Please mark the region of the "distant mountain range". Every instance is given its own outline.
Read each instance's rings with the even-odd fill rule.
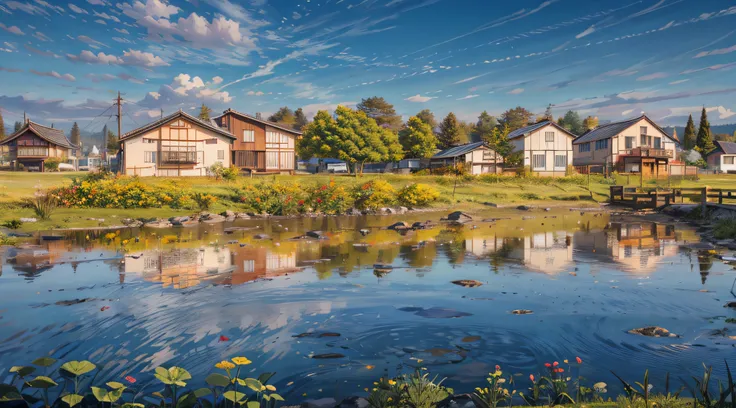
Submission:
[[[733,135],[736,130],[736,123],[732,124],[716,125],[711,125],[711,133],[714,135],[720,134],[724,134]],[[685,128],[684,126],[666,126],[662,128],[669,133],[672,134],[673,129],[676,129],[678,137],[681,141],[684,134]],[[696,133],[698,128],[698,124],[696,121]]]

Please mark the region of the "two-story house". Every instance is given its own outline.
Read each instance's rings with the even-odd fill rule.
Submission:
[[[628,172],[641,173],[645,177],[654,177],[667,174],[670,163],[676,160],[676,146],[678,142],[654,122],[645,115],[633,119],[601,125],[587,132],[573,141],[574,149],[574,166],[600,165],[619,172]]]
[[[715,141],[716,149],[713,150],[707,153],[706,158],[709,168],[718,171],[728,173],[736,173],[736,142]]]
[[[209,122],[205,122],[180,110],[179,111],[127,133],[120,138],[122,157],[121,173],[128,175],[151,176],[206,176],[210,166],[218,162],[228,168],[231,163],[230,148],[235,137],[226,131]]]
[[[228,131],[236,138],[231,148],[231,160],[234,165],[242,169],[254,172],[271,172],[275,173],[286,172],[293,172],[296,168],[295,150],[296,140],[301,137],[302,133],[288,127],[230,109],[212,120],[221,128]]]
[[[69,158],[73,147],[62,130],[49,127],[27,120],[20,129],[4,139],[0,141],[0,153],[3,157],[3,162],[9,162],[13,168],[18,169],[22,166],[25,170],[44,171],[44,162],[51,158],[59,158],[62,162]]]
[[[572,143],[576,136],[554,122],[546,120],[541,122],[515,130],[509,133],[507,137],[514,147],[514,151],[523,152],[523,165],[529,167],[531,171],[540,176],[565,176],[567,168],[573,161],[573,150]]]

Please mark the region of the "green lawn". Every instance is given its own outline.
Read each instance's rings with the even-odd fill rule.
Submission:
[[[257,176],[253,178],[243,177],[231,182],[219,181],[205,177],[183,177],[176,180],[184,183],[192,190],[210,193],[222,197],[211,211],[215,212],[238,208],[236,204],[229,202],[226,198],[231,187],[245,183],[276,180],[283,181],[294,181],[307,186],[327,183],[331,180],[349,186],[376,178],[384,179],[399,188],[412,183],[427,183],[440,191],[442,199],[433,205],[438,208],[448,208],[468,210],[487,208],[486,203],[508,206],[524,204],[538,206],[590,206],[607,200],[610,182],[598,176],[591,176],[589,188],[587,178],[580,176],[582,183],[573,183],[566,179],[511,178],[498,182],[484,182],[476,178],[467,180],[451,176],[424,176],[381,174],[368,174],[356,179],[352,176],[304,175]],[[0,221],[24,217],[33,217],[32,210],[20,207],[20,199],[33,197],[36,186],[47,188],[70,183],[72,178],[82,176],[87,173],[46,173],[0,172]],[[24,225],[23,229],[39,229],[71,227],[85,227],[119,225],[122,218],[139,218],[168,217],[173,215],[192,212],[192,210],[175,210],[167,208],[125,210],[113,209],[58,209],[48,221]],[[736,175],[711,175],[702,177],[697,181],[671,181],[670,185],[678,187],[696,187],[733,188],[736,184]],[[639,186],[638,177],[618,176],[616,182]],[[145,183],[155,186],[172,179],[149,177],[140,179]],[[665,187],[669,184],[661,180],[657,182],[645,181],[644,188]],[[102,223],[87,218],[105,218]]]

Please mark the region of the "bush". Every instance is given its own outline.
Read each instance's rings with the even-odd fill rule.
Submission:
[[[200,211],[205,211],[209,210],[212,205],[217,201],[216,197],[210,194],[196,192],[191,195],[192,200],[196,203]]]
[[[249,184],[242,187],[233,189],[234,196],[232,197],[233,201],[245,204],[247,209],[255,213],[260,214],[265,213],[273,215],[291,215],[303,213],[307,210],[308,194],[297,183],[280,183],[275,181],[270,183],[264,182],[260,182],[256,184]]]
[[[57,207],[58,203],[58,197],[55,195],[47,191],[43,191],[40,186],[36,186],[36,191],[33,198],[28,200],[28,204],[33,210],[35,215],[42,220],[46,220],[50,219],[51,215]]]
[[[240,174],[240,168],[231,165],[231,166],[222,170],[222,177],[224,180],[233,181],[237,179],[237,178]]]
[[[354,189],[353,193],[355,201],[355,206],[360,209],[369,209],[374,210],[386,206],[395,205],[397,192],[395,188],[388,182],[378,179],[380,180],[373,180],[366,183],[357,185]]]
[[[736,239],[736,219],[732,218],[729,218],[718,221],[714,229],[714,234],[715,238],[720,239]]]
[[[3,245],[15,245],[17,241],[16,240],[16,239],[12,237],[8,237],[8,236],[0,232],[0,246]]]
[[[230,181],[236,180],[240,173],[240,169],[236,166],[224,167],[221,162],[216,162],[208,168],[208,174],[212,176],[217,180],[221,180],[222,179]]]
[[[21,227],[23,222],[18,219],[12,219],[10,220],[4,221],[2,224],[3,227],[10,229],[17,229]]]
[[[143,183],[136,177],[123,176],[112,178],[89,177],[92,181],[76,178],[69,187],[60,187],[50,190],[51,194],[58,198],[60,205],[76,208],[120,208],[124,209],[141,208],[155,208],[167,205],[172,208],[189,208],[191,204],[190,192],[182,187],[179,183],[173,182],[168,186],[153,187]]]
[[[61,158],[53,157],[52,157],[47,159],[44,162],[44,170],[47,171],[58,171],[59,167],[59,164],[63,163]]]
[[[354,200],[343,186],[336,185],[335,181],[331,180],[328,184],[318,186],[310,193],[310,202],[312,207],[315,211],[330,215],[341,214],[345,212],[353,206]]]
[[[440,197],[440,193],[434,188],[428,185],[419,183],[411,184],[401,189],[398,195],[399,202],[403,205],[414,207],[421,207],[426,206],[432,202],[436,201]]]

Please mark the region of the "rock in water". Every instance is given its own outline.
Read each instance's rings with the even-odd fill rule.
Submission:
[[[408,223],[401,221],[393,224],[388,227],[386,227],[390,230],[401,231],[410,229],[410,227]]]
[[[472,220],[472,216],[469,215],[461,211],[457,211],[450,213],[446,218],[446,220],[458,222],[467,222]]]
[[[336,359],[343,358],[346,356],[345,355],[338,353],[327,353],[325,354],[319,354],[311,356],[312,359]]]
[[[725,304],[724,307],[731,308],[732,308],[736,309],[736,301],[732,301]]]
[[[365,408],[369,407],[369,401],[362,397],[349,397],[340,402],[341,403],[335,407],[338,408]]]
[[[515,310],[514,310],[510,313],[517,315],[523,315],[532,314],[533,312],[532,310],[524,309],[517,309]]]
[[[253,236],[253,239],[260,240],[267,240],[271,238],[269,235],[265,234],[257,234]]]
[[[646,327],[629,330],[628,333],[641,335],[649,337],[680,337],[675,334],[670,332],[666,329],[661,327],[655,326]]]
[[[482,286],[482,283],[476,280],[457,280],[450,282],[453,283],[453,284],[469,288]]]
[[[415,313],[416,315],[427,318],[457,318],[469,316],[473,314],[458,311],[451,309],[439,308],[436,307],[428,309],[423,309]]]
[[[329,238],[325,235],[324,235],[322,231],[312,230],[314,231],[308,231],[306,234],[307,237],[320,240],[325,240]]]

